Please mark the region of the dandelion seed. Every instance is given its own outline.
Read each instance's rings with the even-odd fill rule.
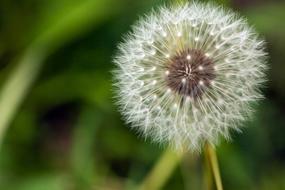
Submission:
[[[151,71],[155,71],[156,70],[156,66],[153,66],[151,69]]]
[[[181,32],[177,32],[177,37],[181,37],[182,35],[182,33]]]
[[[199,150],[206,141],[212,144],[217,144],[221,135],[227,139],[231,130],[240,130],[239,122],[251,115],[250,103],[262,98],[258,88],[265,79],[266,64],[265,60],[264,43],[244,19],[232,12],[210,3],[206,4],[196,2],[169,8],[164,7],[157,10],[137,23],[128,37],[120,46],[115,62],[118,66],[114,71],[115,85],[118,97],[118,104],[127,122],[131,123],[131,126],[146,136],[161,143],[167,143],[178,149],[185,145],[192,150]],[[135,44],[140,43],[140,48]],[[152,40],[149,44],[150,35]],[[157,50],[155,54],[152,50]]]
[[[157,80],[153,80],[151,84],[154,85],[157,83]]]
[[[169,88],[165,91],[169,94],[171,91],[171,89]]]
[[[165,75],[169,75],[170,72],[167,70],[165,71]]]

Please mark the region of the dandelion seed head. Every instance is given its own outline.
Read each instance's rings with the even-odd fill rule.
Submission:
[[[172,7],[161,7],[142,19],[134,25],[132,31],[119,46],[119,50],[115,60],[117,66],[114,72],[115,84],[118,104],[123,115],[130,126],[144,135],[159,143],[167,143],[178,149],[185,147],[193,151],[199,150],[206,141],[217,145],[221,136],[228,138],[231,130],[240,130],[240,123],[251,115],[251,103],[261,98],[259,87],[265,82],[266,61],[266,54],[264,50],[264,43],[246,21],[231,11],[210,3],[206,4],[194,2]]]

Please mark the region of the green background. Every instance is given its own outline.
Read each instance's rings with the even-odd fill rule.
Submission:
[[[166,1],[144,0],[80,0],[0,0],[0,126],[3,130],[0,136],[0,190],[58,190],[97,189],[111,190],[132,189],[139,183],[150,170],[165,148],[151,143],[130,130],[121,118],[114,103],[112,90],[111,71],[114,66],[112,58],[116,50],[116,46],[122,39],[123,34],[130,30],[130,26],[142,15],[148,12],[154,7],[164,4]],[[256,107],[254,118],[246,123],[242,134],[233,133],[233,142],[222,142],[217,149],[223,181],[225,189],[238,190],[285,190],[285,21],[285,1],[242,0],[226,1],[217,1],[232,8],[248,18],[249,22],[265,37],[269,54],[268,82],[263,90],[265,97]],[[203,189],[203,155],[188,153],[162,189]]]

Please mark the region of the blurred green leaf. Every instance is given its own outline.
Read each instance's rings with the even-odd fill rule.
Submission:
[[[51,19],[52,22],[46,21],[46,22],[51,24],[46,25],[44,30],[36,37],[34,41],[20,59],[18,65],[12,73],[4,85],[0,95],[0,145],[1,143],[6,129],[14,115],[40,71],[41,66],[45,58],[59,47],[88,29],[103,20],[106,16],[114,13],[114,8],[119,8],[116,6],[105,6],[109,3],[113,3],[113,1],[101,1],[87,0],[85,1],[81,1],[76,3],[67,10],[58,14],[60,15],[55,14]],[[112,10],[107,11],[108,8]]]
[[[74,176],[75,183],[78,187],[75,189],[90,189],[98,180],[98,176],[95,175],[96,168],[95,161],[96,155],[94,155],[95,151],[94,143],[96,137],[96,133],[102,121],[101,113],[96,110],[85,109],[81,114],[78,124],[75,126],[73,138],[73,142],[70,159],[71,159],[71,164],[72,172]]]
[[[285,37],[284,39],[285,28],[285,24],[283,19],[285,18],[285,4],[283,3],[272,3],[270,4],[266,4],[261,6],[257,6],[251,7],[250,8],[243,11],[252,25],[254,26],[260,31],[264,34],[267,34],[278,39],[283,41],[284,43]]]

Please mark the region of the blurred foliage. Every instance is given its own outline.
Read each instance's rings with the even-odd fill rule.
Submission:
[[[11,121],[0,150],[0,189],[11,190],[114,189],[133,189],[145,176],[162,153],[163,148],[140,137],[133,131],[126,127],[114,104],[111,79],[112,59],[118,43],[134,21],[157,5],[165,3],[164,1],[102,0],[84,0],[80,1],[70,0],[0,0],[0,86],[4,87],[27,53],[43,57],[35,62],[39,73],[25,73],[29,75],[35,75],[23,96],[23,103],[19,102],[19,105],[11,117]],[[245,15],[248,19],[266,39],[268,48],[270,69],[268,73],[269,80],[264,92],[266,99],[259,103],[254,119],[246,123],[243,134],[234,134],[232,142],[222,142],[218,149],[221,170],[225,189],[280,190],[285,188],[285,140],[284,136],[285,118],[285,53],[285,3],[279,1],[245,0],[225,1],[220,1]],[[203,156],[188,154],[163,189],[202,189]],[[10,107],[1,107],[1,114]],[[20,86],[10,97],[16,96]],[[25,76],[20,81],[25,83]]]

